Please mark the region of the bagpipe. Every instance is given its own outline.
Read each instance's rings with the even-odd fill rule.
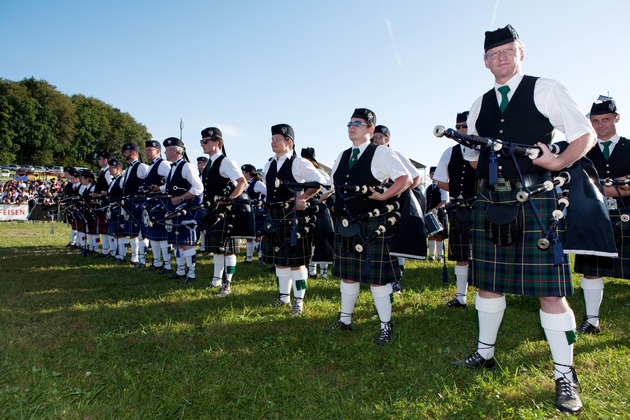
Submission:
[[[603,194],[596,171],[591,161],[585,157],[578,160],[561,171],[552,173],[552,179],[533,186],[527,186],[520,171],[516,156],[536,159],[542,155],[542,149],[537,146],[519,144],[497,139],[472,135],[462,135],[455,130],[438,125],[434,129],[434,136],[439,137],[448,137],[465,146],[478,149],[489,148],[494,152],[501,151],[511,155],[523,187],[516,195],[518,206],[529,202],[540,226],[541,236],[537,246],[542,250],[553,249],[555,264],[561,264],[563,254],[597,255],[611,257],[617,256],[609,215],[603,199]],[[531,199],[555,189],[560,191],[557,207],[546,224],[541,220]],[[569,146],[567,141],[546,145],[553,154],[560,154]],[[493,163],[491,152],[489,174],[489,183],[494,184],[498,178],[496,172],[496,158]],[[557,236],[556,229],[564,217],[566,224],[566,231],[562,237]],[[568,207],[569,194],[575,205]]]

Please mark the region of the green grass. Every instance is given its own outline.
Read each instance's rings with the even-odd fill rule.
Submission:
[[[206,255],[198,257],[198,282],[188,287],[145,271],[138,271],[66,250],[68,229],[57,222],[52,236],[49,223],[0,223],[0,418],[62,418],[66,419],[141,418],[432,418],[549,418],[564,417],[553,408],[554,392],[550,354],[540,326],[537,299],[511,296],[499,336],[496,356],[502,367],[494,372],[476,372],[455,368],[450,364],[473,351],[478,334],[473,289],[466,310],[448,309],[443,305],[455,294],[454,277],[449,263],[449,285],[443,286],[441,264],[408,260],[403,281],[403,295],[394,301],[395,342],[385,348],[371,344],[380,328],[369,290],[363,286],[354,314],[355,333],[328,333],[323,330],[336,321],[340,302],[337,279],[309,281],[304,317],[292,318],[287,310],[272,309],[270,304],[276,297],[275,276],[254,264],[237,266],[232,295],[222,299],[200,286],[210,283],[211,261]],[[603,332],[597,336],[580,337],[575,348],[575,363],[580,377],[584,407],[582,418],[629,418],[630,390],[630,289],[626,280],[607,280],[601,315]],[[581,291],[569,299],[579,322],[584,314]]]

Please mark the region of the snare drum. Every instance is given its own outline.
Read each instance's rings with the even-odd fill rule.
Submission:
[[[427,232],[427,236],[431,236],[443,231],[443,226],[434,212],[429,212],[424,215],[425,221],[425,227]]]

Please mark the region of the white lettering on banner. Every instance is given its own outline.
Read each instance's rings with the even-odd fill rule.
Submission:
[[[0,204],[0,221],[19,220],[27,220],[29,212],[29,208],[28,204],[18,205]]]

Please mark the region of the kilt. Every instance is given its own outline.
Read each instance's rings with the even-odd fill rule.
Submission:
[[[453,209],[448,212],[449,224],[448,258],[452,261],[468,261],[470,257],[470,234],[472,211],[468,209]]]
[[[97,217],[96,221],[97,225],[97,233],[102,234],[107,234],[108,232],[108,224],[105,210],[99,210],[97,213]]]
[[[261,237],[264,235],[263,230],[263,228],[266,216],[266,211],[261,207],[255,207],[253,211],[254,211],[255,225],[255,231],[256,237]]]
[[[268,264],[279,266],[298,267],[308,265],[311,260],[313,233],[300,232],[300,236],[295,247],[290,246],[291,231],[291,227],[289,223],[293,217],[293,208],[286,209],[273,206],[268,211],[268,221],[279,225],[275,227],[276,232],[272,233],[266,233],[262,241],[263,261]],[[298,225],[298,233],[300,230],[299,225],[303,223],[303,219],[305,215],[305,211],[297,211]]]
[[[85,217],[87,222],[87,233],[92,234],[97,234],[98,217],[93,211],[89,211],[85,213]]]
[[[138,204],[133,203],[129,203],[124,207],[124,211],[120,211],[123,217],[123,236],[128,236],[133,237],[138,236],[141,230],[142,212],[142,206]]]
[[[109,218],[107,220],[107,233],[112,236],[122,236],[122,221],[121,210],[118,205],[115,205],[109,208],[111,209],[106,213],[106,218],[109,214]]]
[[[478,198],[473,209],[471,236],[472,257],[470,261],[469,278],[471,284],[479,289],[497,292],[533,296],[571,296],[574,291],[568,259],[563,254],[563,264],[554,265],[553,249],[541,250],[537,247],[537,242],[543,234],[529,202],[523,203],[517,217],[522,225],[521,232],[514,243],[508,246],[498,247],[487,239],[484,227],[485,213],[489,203],[504,203],[513,205],[517,204],[516,195],[517,191],[491,191],[481,188],[477,195]],[[551,191],[530,199],[545,228],[551,217],[552,211],[557,207],[556,191]],[[560,223],[557,233],[560,237],[564,231],[564,223]]]
[[[335,234],[335,252],[333,270],[334,275],[343,279],[363,282],[363,283],[384,285],[400,279],[400,270],[397,257],[391,256],[389,252],[391,242],[395,234],[395,226],[387,226],[386,231],[364,246],[364,250],[361,254],[354,249],[355,244],[363,242],[359,235],[349,238]],[[380,226],[385,224],[386,218],[390,215],[382,215],[359,222],[361,230],[361,237],[366,238]]]
[[[148,240],[162,241],[167,240],[167,233],[163,223],[159,223],[157,222],[163,219],[166,213],[166,209],[164,205],[153,200],[149,200],[144,203],[142,214],[142,221],[141,230],[143,238],[150,239]]]
[[[619,258],[611,258],[592,255],[575,255],[575,272],[590,276],[603,277],[609,277],[623,279],[630,279],[630,222],[621,222],[621,214],[629,214],[624,207],[619,205],[621,200],[617,200],[618,204],[618,208],[614,210],[609,210],[609,215],[613,230],[620,233],[616,241],[616,245]]]
[[[235,254],[238,252],[236,241],[229,236],[234,222],[233,213],[227,210],[225,206],[217,206],[208,213],[204,221],[206,226],[205,231],[205,250],[207,253],[222,254]]]

